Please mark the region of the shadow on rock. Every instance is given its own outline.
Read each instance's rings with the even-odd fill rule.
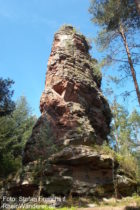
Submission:
[[[129,207],[131,206],[127,207],[126,206],[125,210],[140,210],[140,206],[138,207]]]

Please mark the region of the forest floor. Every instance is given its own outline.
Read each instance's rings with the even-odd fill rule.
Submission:
[[[136,197],[131,197],[125,198],[121,200],[109,199],[104,199],[106,200],[102,202],[97,205],[91,204],[90,207],[86,208],[86,207],[77,208],[77,210],[140,210],[140,197],[138,196]]]
[[[115,206],[117,207],[109,206],[95,207],[91,208],[79,208],[76,210],[140,210],[140,206],[139,208],[136,204],[131,204],[133,205],[123,206]]]
[[[73,203],[72,207],[65,207],[67,206],[60,208],[50,207],[46,206],[37,208],[32,208],[28,209],[28,208],[25,210],[140,210],[140,196],[132,196],[134,197],[129,197],[120,199],[110,198],[112,199],[108,199],[104,198],[101,202],[101,200],[99,201],[87,203],[85,207],[79,207]],[[18,208],[15,210],[24,210]],[[86,207],[87,206],[89,207]]]

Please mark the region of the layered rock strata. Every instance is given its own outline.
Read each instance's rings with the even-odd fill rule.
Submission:
[[[77,33],[73,27],[68,26],[62,28],[55,34],[51,54],[48,63],[45,86],[45,89],[42,95],[40,103],[40,109],[42,114],[35,127],[32,135],[25,148],[23,161],[25,164],[37,159],[39,157],[43,157],[47,156],[47,148],[50,145],[46,142],[53,142],[58,147],[69,145],[85,145],[102,144],[110,130],[109,127],[111,118],[111,114],[108,103],[100,90],[101,82],[101,74],[99,70],[95,68],[96,60],[91,58],[89,51],[89,45],[84,36]],[[43,133],[47,131],[47,134]]]
[[[107,101],[101,91],[101,83],[102,75],[96,67],[97,61],[90,56],[89,51],[90,46],[84,36],[76,32],[72,26],[64,26],[55,34],[52,48],[48,64],[47,72],[46,76],[45,89],[41,97],[40,105],[41,115],[33,129],[32,134],[25,147],[23,158],[23,170],[21,176],[16,178],[16,183],[10,189],[12,195],[34,195],[37,193],[44,196],[48,196],[52,194],[59,195],[88,196],[88,195],[103,196],[114,196],[116,184],[116,180],[118,184],[118,190],[121,195],[128,194],[134,191],[135,184],[132,180],[132,177],[126,176],[126,173],[116,174],[116,169],[119,165],[114,160],[113,156],[106,154],[100,149],[102,144],[106,140],[110,130],[111,112]]]

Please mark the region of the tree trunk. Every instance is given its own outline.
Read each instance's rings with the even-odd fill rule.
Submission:
[[[135,2],[138,14],[140,15],[140,0],[135,0]]]
[[[139,105],[140,105],[140,92],[138,82],[137,83],[136,73],[134,68],[133,63],[130,52],[127,41],[125,33],[122,25],[120,25],[120,30],[119,30],[121,37],[122,37],[126,52],[127,53],[128,61],[130,67],[131,73],[133,80],[136,92]]]
[[[112,108],[114,112],[113,112],[115,117],[114,118],[114,125],[115,129],[114,134],[116,142],[116,152],[119,152],[119,137],[117,125],[117,119],[116,121],[117,114],[116,116],[117,110],[117,106],[116,99],[114,99],[113,103],[113,107]]]

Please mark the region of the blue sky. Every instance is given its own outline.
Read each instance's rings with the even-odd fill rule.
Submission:
[[[97,28],[91,23],[90,19],[90,15],[88,12],[89,4],[89,0],[42,0],[0,0],[0,75],[4,78],[9,77],[15,81],[14,89],[15,91],[14,95],[14,99],[17,99],[20,95],[25,95],[30,105],[33,109],[33,112],[39,116],[40,115],[39,108],[39,103],[42,91],[44,90],[45,75],[47,67],[47,63],[51,49],[54,33],[58,30],[61,25],[66,24],[72,24],[84,34],[88,37],[96,37]],[[97,52],[94,45],[91,53],[97,60],[100,56]]]

